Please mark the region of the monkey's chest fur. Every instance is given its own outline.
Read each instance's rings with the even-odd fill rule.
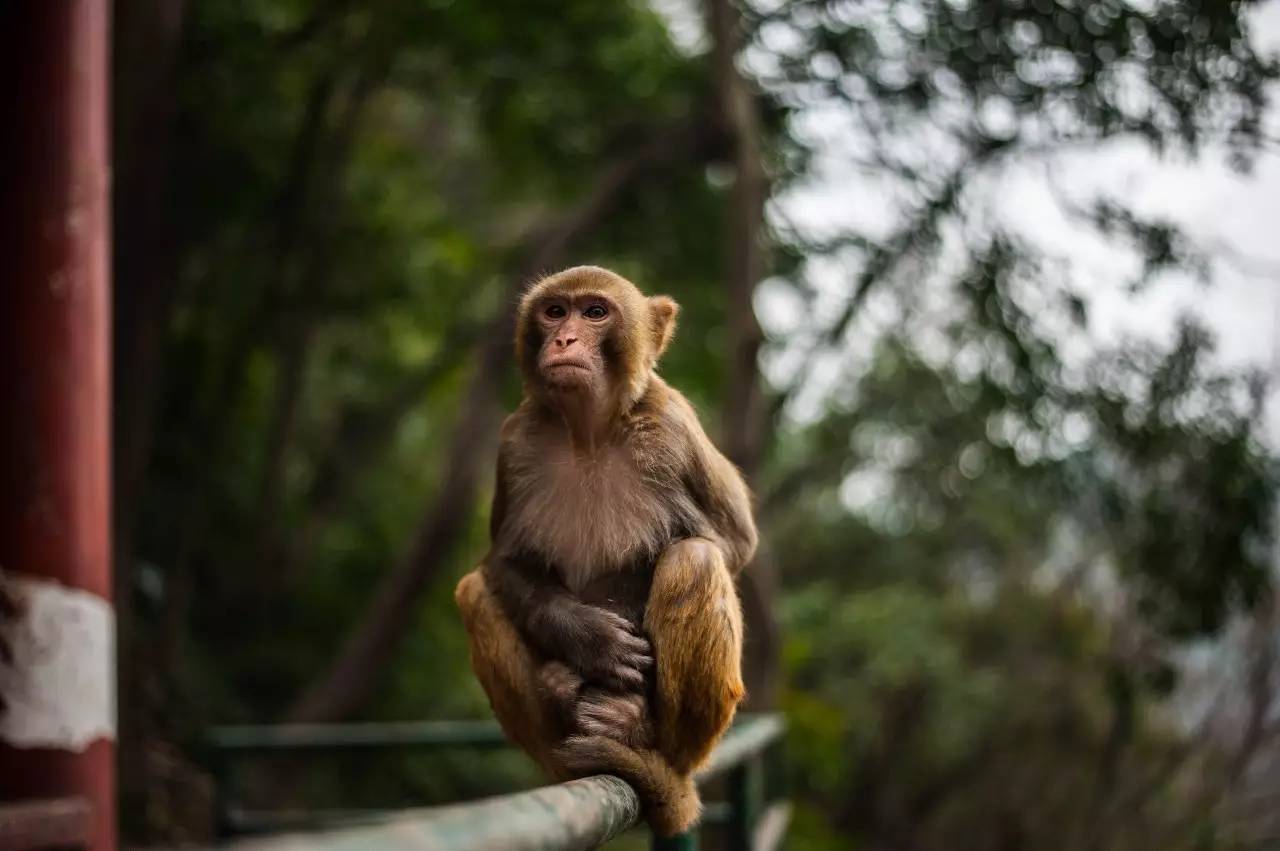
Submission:
[[[614,597],[634,597],[647,588],[655,560],[687,523],[688,500],[671,470],[623,447],[605,449],[590,456],[577,455],[567,448],[545,447],[545,453],[512,481],[510,530],[521,547],[542,556],[569,590],[582,599],[607,604],[614,601],[627,610],[634,607]]]

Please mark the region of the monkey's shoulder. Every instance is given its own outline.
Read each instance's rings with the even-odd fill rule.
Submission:
[[[596,455],[605,462],[576,466],[595,475],[616,475],[635,472],[657,487],[670,488],[688,477],[690,465],[697,462],[699,445],[707,440],[693,408],[684,397],[655,376],[652,385],[631,411],[621,417],[613,445]],[[540,468],[551,458],[558,466],[573,456],[562,422],[541,412],[527,400],[503,423],[500,441],[501,462],[509,468]]]
[[[624,424],[629,440],[638,451],[646,453],[658,450],[663,454],[687,463],[695,459],[700,445],[709,442],[696,411],[685,396],[655,375],[647,391],[626,417]]]

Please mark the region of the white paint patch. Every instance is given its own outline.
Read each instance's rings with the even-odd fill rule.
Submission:
[[[0,715],[0,741],[18,747],[44,747],[82,751],[99,738],[115,740],[116,724],[114,665],[114,610],[104,598],[45,580],[35,580],[9,574],[9,579],[23,612],[12,622],[0,624],[14,657],[12,666],[0,661],[0,692],[9,708]]]

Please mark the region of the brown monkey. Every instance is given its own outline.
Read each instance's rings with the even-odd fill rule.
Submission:
[[[482,565],[462,579],[455,594],[471,641],[472,665],[505,732],[557,778],[612,772],[637,787],[651,825],[664,836],[684,830],[697,819],[701,806],[692,777],[730,722],[743,693],[741,674],[742,621],[733,577],[753,555],[757,541],[747,488],[737,470],[712,446],[688,401],[653,372],[672,337],[678,306],[667,296],[645,297],[632,283],[601,267],[576,267],[542,279],[527,292],[519,308],[515,343],[526,396],[502,428],[491,522],[492,546]]]

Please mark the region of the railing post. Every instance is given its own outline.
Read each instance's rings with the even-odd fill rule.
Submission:
[[[209,762],[212,785],[211,805],[212,827],[215,837],[221,840],[229,837],[232,832],[230,813],[230,760],[227,754],[223,752],[215,745],[210,750]]]
[[[756,754],[731,770],[727,778],[730,809],[730,818],[728,826],[727,847],[733,851],[749,851],[752,847],[752,837],[757,818],[759,814],[763,791],[763,775],[760,755]]]
[[[779,739],[766,748],[763,756],[764,764],[764,793],[763,802],[766,807],[772,802],[789,797],[790,793],[783,742]]]
[[[684,833],[671,837],[662,838],[655,834],[652,839],[651,846],[652,851],[698,851],[698,829],[695,827]]]

